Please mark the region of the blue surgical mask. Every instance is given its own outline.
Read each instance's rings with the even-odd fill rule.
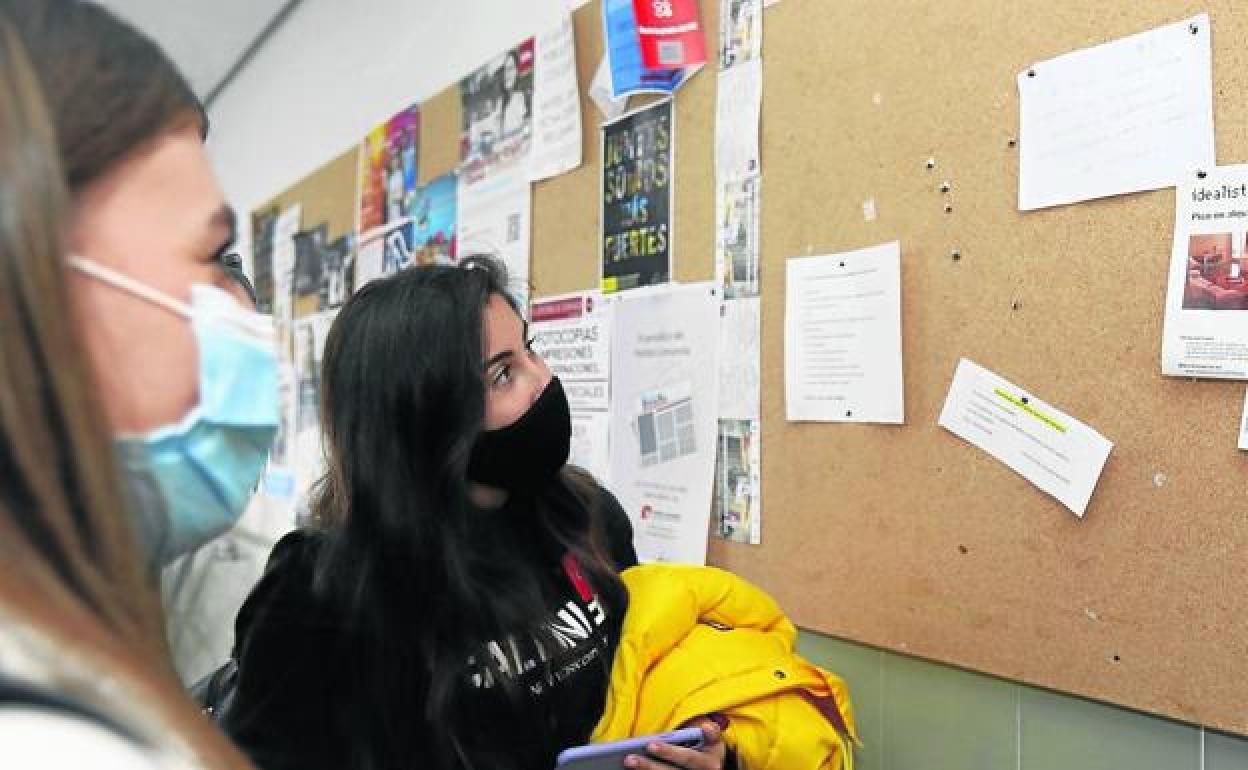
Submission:
[[[243,308],[230,294],[215,286],[193,284],[189,305],[108,268],[77,256],[69,259],[72,267],[126,292],[166,308],[190,321],[199,351],[199,403],[180,421],[141,435],[117,436],[115,446],[136,514],[138,531],[153,566],[162,566],[228,530],[241,516],[263,471],[278,426],[279,404],[275,329],[271,318]]]

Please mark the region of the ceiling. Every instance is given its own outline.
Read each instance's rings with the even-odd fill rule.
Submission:
[[[240,60],[245,56],[271,23],[294,7],[298,0],[149,0],[95,0],[154,38],[174,60],[201,99],[210,100]]]

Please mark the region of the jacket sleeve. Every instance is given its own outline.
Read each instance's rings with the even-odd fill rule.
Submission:
[[[334,676],[345,667],[334,663],[332,615],[319,606],[310,588],[317,536],[295,531],[282,539],[273,549],[266,571],[245,602],[237,617],[234,655],[238,662],[238,683],[233,702],[220,718],[223,728],[261,770],[312,769],[348,766],[342,753],[349,744],[336,734],[334,719],[344,684]]]

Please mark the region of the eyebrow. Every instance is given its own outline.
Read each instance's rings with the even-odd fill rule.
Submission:
[[[497,353],[486,361],[483,366],[483,370],[488,370],[496,364],[510,357],[514,356],[514,351],[510,350],[507,350]],[[522,339],[527,343],[529,328],[529,322],[523,319]]]

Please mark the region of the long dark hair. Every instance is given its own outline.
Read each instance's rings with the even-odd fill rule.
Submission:
[[[215,765],[244,764],[241,758],[205,725],[176,680],[165,639],[158,592],[145,568],[114,457],[111,430],[101,406],[68,287],[65,260],[74,196],[145,144],[177,126],[203,124],[200,105],[176,69],[153,42],[96,5],[68,0],[0,0],[0,331],[0,562],[0,598],[5,608],[49,640],[66,668],[59,686],[75,690],[80,684],[68,669],[86,665],[97,680],[102,670],[122,684],[126,697],[113,696],[115,711],[139,708],[145,718],[161,719],[152,731],[167,734],[171,724]]]
[[[466,472],[470,451],[483,425],[485,383],[482,368],[482,314],[491,295],[507,296],[505,271],[493,260],[473,257],[457,267],[419,266],[366,285],[346,303],[329,332],[323,357],[322,414],[328,469],[313,499],[313,514],[327,532],[317,563],[317,587],[346,613],[345,631],[359,644],[348,665],[359,666],[358,702],[339,705],[349,734],[361,736],[360,766],[392,767],[411,760],[412,718],[418,714],[434,737],[435,767],[471,766],[464,739],[468,726],[446,721],[465,676],[467,656],[480,644],[534,624],[545,612],[538,576],[516,569],[513,560],[497,558],[506,543],[493,543],[469,497]],[[559,483],[536,501],[532,530],[575,556],[588,579],[604,598],[624,606],[624,588],[610,565],[594,511],[596,495],[586,475],[565,468]]]

